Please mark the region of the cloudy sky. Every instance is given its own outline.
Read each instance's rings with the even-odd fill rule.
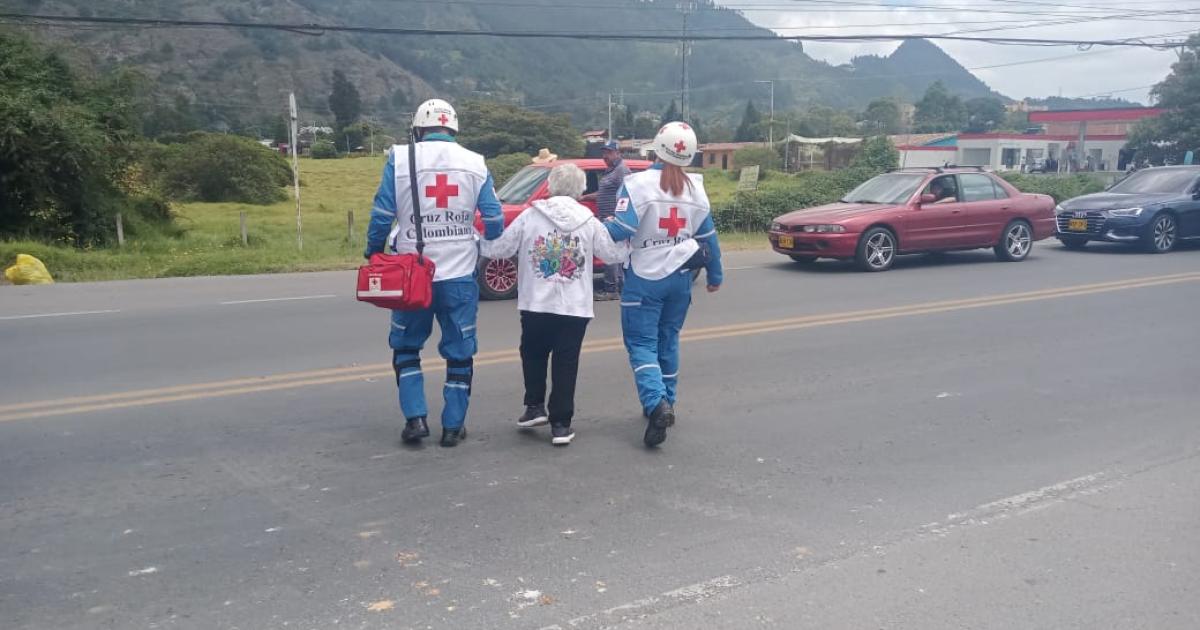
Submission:
[[[1181,39],[1189,32],[1200,31],[1200,0],[721,0],[724,5],[742,9],[748,18],[783,35],[816,34],[916,34],[949,33],[978,36],[1087,40],[1140,38]],[[1000,46],[986,43],[941,41],[936,43],[999,92],[1014,98],[1060,95],[1074,97],[1110,95],[1147,103],[1149,87],[1166,76],[1176,55],[1170,51],[1129,48],[1095,48],[1084,51],[1071,47]],[[859,54],[889,54],[898,43],[809,43],[804,45],[811,56],[840,64]],[[1047,59],[1053,60],[994,68],[985,67]]]

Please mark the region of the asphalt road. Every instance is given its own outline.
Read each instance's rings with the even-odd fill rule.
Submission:
[[[484,303],[480,319],[481,349],[467,443],[454,450],[401,447],[385,312],[351,301],[352,275],[336,273],[0,288],[0,628],[62,630],[80,628],[314,629],[347,628],[904,628],[1188,629],[1200,628],[1200,247],[1155,257],[1102,246],[1077,254],[1043,241],[1025,263],[1004,265],[985,252],[905,259],[885,274],[860,274],[833,262],[806,269],[767,252],[731,254],[725,290],[696,296],[685,339],[678,422],[661,450],[647,451],[614,303],[600,304],[583,361],[576,443],[562,450],[549,446],[547,433],[514,430],[521,400],[515,304]],[[431,402],[441,388],[436,361],[426,360]]]

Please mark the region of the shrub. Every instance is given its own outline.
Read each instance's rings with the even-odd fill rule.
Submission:
[[[882,173],[899,167],[899,152],[887,136],[876,136],[864,141],[860,151],[853,161],[854,166],[868,169],[877,173]]]
[[[768,170],[779,170],[781,163],[781,158],[773,149],[765,147],[748,147],[735,152],[733,158],[734,163],[738,169],[740,169],[751,166],[760,166],[760,178]]]
[[[872,171],[860,167],[836,171],[808,171],[793,175],[774,173],[761,182],[757,192],[739,193],[731,200],[714,204],[713,216],[719,230],[765,231],[774,218],[793,210],[830,203],[839,199],[856,186],[873,175]]]
[[[1103,181],[1091,175],[1079,173],[1070,175],[1034,175],[1009,172],[1000,174],[1007,181],[1022,192],[1046,194],[1054,198],[1056,203],[1060,203],[1068,199],[1079,196],[1099,192],[1105,190],[1105,185]]]
[[[150,149],[146,165],[157,188],[173,199],[186,201],[233,202],[266,205],[286,198],[282,189],[291,182],[291,172],[288,163],[282,156],[250,139],[229,135],[198,133],[187,136],[180,144],[158,145]]]
[[[510,153],[487,160],[487,165],[489,170],[492,175],[497,188],[501,187],[518,171],[531,163],[531,157],[524,153]]]
[[[312,144],[310,151],[310,156],[314,159],[333,159],[338,157],[337,149],[332,142],[325,140],[318,140]]]

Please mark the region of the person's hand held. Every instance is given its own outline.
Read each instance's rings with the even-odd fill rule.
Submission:
[[[715,293],[719,291],[721,287],[719,286],[721,285],[707,285],[707,291],[710,293]]]

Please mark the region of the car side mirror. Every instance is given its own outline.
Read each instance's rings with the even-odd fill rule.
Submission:
[[[919,199],[919,204],[931,204],[937,202],[937,196],[931,193],[923,193]]]

